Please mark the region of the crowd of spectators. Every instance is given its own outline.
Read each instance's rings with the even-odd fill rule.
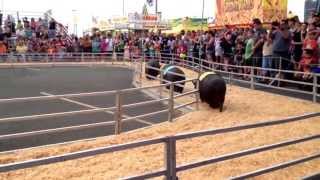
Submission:
[[[4,21],[4,29],[0,29],[0,53],[15,52],[20,54],[33,53],[46,53],[50,54],[61,53],[83,52],[88,53],[106,53],[110,55],[114,55],[123,56],[128,59],[143,55],[150,58],[168,57],[173,55],[181,61],[191,60],[187,57],[194,57],[204,59],[208,61],[236,65],[244,68],[230,68],[226,66],[219,66],[215,67],[228,71],[235,71],[241,73],[250,73],[250,69],[245,67],[251,66],[267,68],[290,70],[319,73],[319,69],[320,21],[320,15],[315,13],[307,22],[301,22],[297,16],[277,22],[265,25],[258,19],[253,19],[251,27],[237,27],[227,26],[223,29],[208,31],[182,31],[178,34],[165,34],[160,32],[128,32],[124,33],[118,32],[113,33],[109,32],[95,32],[91,35],[86,35],[80,38],[73,36],[69,39],[64,33],[59,31],[59,24],[55,21],[40,18],[36,20],[32,18],[30,21],[26,18],[16,21],[10,16]],[[305,80],[311,79],[308,75],[291,74],[281,74],[287,78],[299,78]],[[263,70],[259,70],[254,73],[263,76],[269,76],[273,77],[278,75],[273,71]],[[15,37],[15,43],[10,42],[11,37]],[[261,81],[268,81],[266,78]]]
[[[71,45],[68,40],[62,24],[57,23],[54,19],[44,18],[32,18],[28,19],[26,16],[25,18],[16,20],[12,15],[8,15],[0,28],[0,54],[9,53],[18,53],[22,54],[29,53],[49,53],[53,49],[58,52],[60,51],[64,51],[64,48]]]

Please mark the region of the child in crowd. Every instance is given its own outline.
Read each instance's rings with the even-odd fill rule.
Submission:
[[[307,74],[310,73],[311,72],[311,68],[312,64],[317,64],[318,62],[318,48],[317,37],[317,33],[316,31],[312,31],[308,33],[307,37],[304,42],[303,47],[303,55],[301,60],[299,63],[298,70],[299,70],[306,73],[306,74],[296,74],[295,76],[304,80],[307,80],[311,78],[311,74]]]
[[[126,60],[130,60],[130,47],[128,42],[125,43],[124,52],[124,59]]]

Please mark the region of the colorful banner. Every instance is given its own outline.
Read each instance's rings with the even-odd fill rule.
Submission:
[[[215,25],[221,26],[222,25],[246,24],[251,23],[252,19],[257,18],[261,19],[263,22],[267,23],[271,22],[275,20],[280,20],[286,17],[287,13],[287,0],[216,0],[216,6],[217,8]]]

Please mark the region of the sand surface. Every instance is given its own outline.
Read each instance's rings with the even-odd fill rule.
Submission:
[[[45,157],[94,148],[171,135],[187,132],[219,128],[264,121],[281,119],[287,117],[320,111],[320,105],[301,100],[242,88],[234,86],[228,86],[225,109],[223,113],[211,109],[205,104],[201,104],[199,111],[189,113],[179,118],[173,123],[166,123],[153,127],[134,132],[125,133],[118,136],[113,136],[87,141],[63,145],[19,151],[0,155],[0,163],[2,164]],[[43,179],[114,179],[164,168],[163,153],[164,145],[151,146],[75,160],[5,173],[0,173],[0,179],[28,179],[32,180]],[[301,137],[318,134],[320,130],[320,118],[314,118],[305,121],[276,126],[214,136],[208,136],[177,142],[177,164],[179,165],[254,147],[275,143]],[[187,171],[178,174],[180,179],[224,179],[264,167],[314,154],[320,152],[320,140],[312,141],[249,156],[202,167]],[[303,176],[309,175],[320,171],[320,160],[318,159],[303,164],[255,178],[258,179],[298,179]],[[149,82],[143,78],[143,85],[152,84],[160,82]],[[191,79],[195,74],[191,72],[186,72]]]

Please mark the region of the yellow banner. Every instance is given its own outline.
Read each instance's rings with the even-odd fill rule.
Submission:
[[[258,18],[262,20],[262,21],[267,23],[276,20],[280,20],[286,17],[287,11],[287,0],[216,0],[217,13],[216,16],[216,25],[223,25],[246,24],[250,24],[253,18]]]

